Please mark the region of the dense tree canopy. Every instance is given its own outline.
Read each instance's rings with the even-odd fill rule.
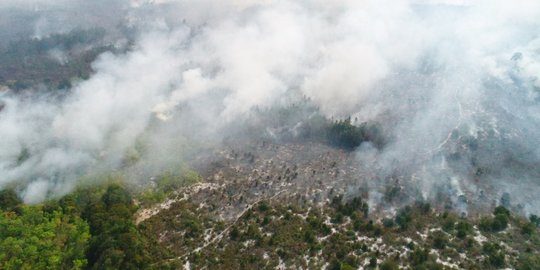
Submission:
[[[90,237],[89,228],[86,222],[79,217],[65,212],[60,208],[48,209],[41,205],[36,206],[21,206],[19,213],[8,211],[0,212],[0,269],[83,269],[87,264],[85,252]]]

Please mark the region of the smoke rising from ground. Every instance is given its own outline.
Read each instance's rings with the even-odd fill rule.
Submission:
[[[380,123],[389,140],[382,150],[366,144],[357,149],[358,163],[374,190],[380,190],[379,183],[394,177],[405,179],[426,199],[434,199],[441,190],[455,196],[488,192],[495,201],[504,191],[520,197],[526,212],[534,211],[540,202],[533,197],[539,190],[540,134],[539,80],[540,68],[540,2],[531,1],[332,1],[185,1],[121,1],[109,8],[109,12],[122,15],[117,22],[136,30],[137,37],[129,51],[122,54],[105,53],[93,64],[95,72],[89,79],[76,84],[66,98],[40,96],[22,97],[6,93],[1,97],[6,106],[0,113],[0,186],[25,181],[22,197],[29,202],[40,201],[48,195],[67,193],[75,185],[79,176],[95,168],[119,168],[125,161],[126,153],[133,150],[142,135],[157,143],[174,134],[203,134],[216,138],[229,124],[246,115],[254,108],[272,107],[293,93],[309,98],[326,116],[340,118],[351,116],[360,120]],[[149,130],[156,122],[163,128],[156,134]],[[65,5],[56,1],[38,1],[42,5]],[[77,8],[83,5],[66,1],[65,7]],[[95,4],[96,10],[108,6],[109,1]]]

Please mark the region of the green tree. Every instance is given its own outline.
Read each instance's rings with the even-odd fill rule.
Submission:
[[[389,259],[380,264],[379,270],[398,270],[399,268],[398,264],[394,261],[390,259]]]
[[[521,255],[518,261],[518,265],[515,269],[522,270],[533,270],[540,269],[540,256],[533,254],[528,253],[526,254]]]
[[[10,189],[5,189],[0,191],[0,209],[6,211],[10,211],[14,210],[17,206],[21,204],[22,202],[18,197],[14,190]]]
[[[13,212],[0,212],[0,269],[83,269],[87,264],[85,254],[90,236],[88,224],[78,216],[66,214],[59,208],[50,211],[44,211],[41,205],[35,206],[22,206],[20,215]]]
[[[150,259],[146,250],[147,243],[144,238],[137,229],[132,219],[135,209],[131,197],[127,191],[119,185],[113,184],[107,190],[100,200],[89,204],[85,210],[85,216],[89,222],[92,235],[89,249],[87,255],[90,268],[95,269],[143,269],[148,267]]]

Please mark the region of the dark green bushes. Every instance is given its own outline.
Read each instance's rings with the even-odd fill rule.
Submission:
[[[351,217],[355,214],[361,214],[364,218],[368,216],[369,208],[368,204],[363,201],[360,197],[356,197],[345,202],[343,202],[343,196],[339,195],[332,199],[331,205],[336,211],[336,215],[348,216]]]
[[[399,211],[395,218],[395,223],[399,226],[401,230],[406,230],[409,226],[412,221],[412,208],[408,206]]]
[[[472,228],[471,224],[465,221],[461,221],[456,225],[456,229],[457,231],[456,236],[461,239],[464,239],[467,235],[471,233],[472,229]]]
[[[99,201],[92,202],[84,210],[84,216],[90,225],[92,236],[87,256],[90,268],[95,269],[139,269],[148,267],[150,260],[149,255],[147,252],[144,239],[136,227],[132,218],[136,209],[134,206],[130,195],[125,189],[118,185],[110,185]]]
[[[490,243],[485,243],[482,248],[483,250],[487,255],[486,261],[484,262],[489,265],[497,268],[501,268],[505,266],[505,256],[503,252],[501,250],[499,245]]]
[[[66,207],[55,202],[39,205],[19,205],[9,190],[2,193],[5,210],[0,213],[0,269],[84,269],[87,264],[87,259],[85,254],[90,236],[88,224],[73,212],[65,211]],[[17,213],[10,211],[15,204],[17,208]]]
[[[351,150],[357,148],[362,143],[368,141],[373,143],[377,147],[383,147],[384,141],[380,127],[376,125],[364,123],[359,126],[352,125],[350,117],[344,120],[339,120],[332,123],[327,130],[327,139],[329,144],[342,148]]]
[[[4,211],[11,211],[18,207],[22,202],[18,197],[14,190],[10,189],[5,189],[0,191],[0,209]]]
[[[506,229],[510,218],[510,214],[509,210],[502,206],[499,206],[495,208],[494,213],[494,217],[492,218],[485,217],[480,221],[479,228],[484,231],[498,232]]]
[[[540,269],[540,256],[537,254],[532,254],[528,253],[526,254],[522,254],[518,260],[518,264],[516,268],[518,270],[533,270]]]
[[[539,217],[535,215],[531,215],[529,219],[530,219],[530,221],[538,227],[540,227],[540,217]]]

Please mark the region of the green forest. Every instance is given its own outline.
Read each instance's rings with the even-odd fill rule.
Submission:
[[[147,269],[154,258],[151,253],[156,247],[152,240],[144,236],[134,222],[133,216],[137,208],[133,202],[132,195],[120,184],[111,184],[99,188],[81,189],[74,193],[57,200],[52,200],[36,205],[24,205],[12,190],[5,190],[1,192],[0,197],[2,212],[0,216],[0,268],[5,269]]]

